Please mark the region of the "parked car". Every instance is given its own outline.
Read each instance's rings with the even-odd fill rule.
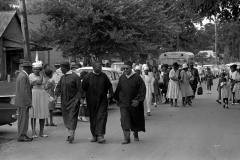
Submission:
[[[118,84],[119,76],[120,78],[118,71],[112,68],[104,67],[102,68],[102,72],[106,74],[111,82],[113,87],[113,91],[115,91]],[[80,68],[79,71],[73,71],[78,74],[79,77],[82,71],[91,72],[93,71],[93,68],[91,67],[82,67],[84,68]],[[57,101],[56,103],[56,107],[54,108],[58,109],[61,109],[61,100],[59,96],[56,101]]]
[[[14,97],[14,95],[1,95],[0,98],[0,125],[7,125],[5,124],[12,125],[16,120],[17,122],[17,115],[18,117],[17,111],[17,107],[12,104],[11,105],[12,100]]]

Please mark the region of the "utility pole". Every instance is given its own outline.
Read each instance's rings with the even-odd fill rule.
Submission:
[[[217,43],[218,39],[217,35],[218,37],[217,32],[217,17],[215,20],[215,62],[217,66],[217,55],[218,57],[217,52]]]
[[[31,59],[31,55],[30,46],[29,37],[28,24],[26,10],[26,5],[25,0],[19,0],[19,7],[20,13],[21,25],[23,37],[23,41],[24,53],[24,59],[27,61],[32,62]]]
[[[179,46],[179,32],[177,32],[177,51],[180,51]]]

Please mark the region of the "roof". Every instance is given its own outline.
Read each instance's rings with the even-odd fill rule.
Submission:
[[[0,11],[0,37],[2,36],[9,24],[17,12],[18,11],[14,10],[12,11]]]
[[[183,53],[182,54],[195,55],[191,52],[180,51],[177,51],[173,52],[165,52],[161,54],[175,53],[181,53],[179,54]]]

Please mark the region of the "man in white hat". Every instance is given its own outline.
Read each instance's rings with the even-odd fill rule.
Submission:
[[[141,75],[141,69],[139,65],[137,65],[134,70],[135,70],[135,74],[136,73],[139,75]]]

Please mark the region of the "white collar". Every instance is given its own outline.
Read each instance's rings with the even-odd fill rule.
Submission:
[[[64,75],[69,75],[73,73],[73,72],[74,71],[70,70]]]
[[[135,72],[131,72],[131,74],[129,75],[127,75],[125,76],[129,79],[133,74],[134,76]]]
[[[100,75],[100,73],[95,73],[93,69],[93,73],[96,75]]]
[[[21,70],[28,76],[30,76],[28,74],[25,70]]]

